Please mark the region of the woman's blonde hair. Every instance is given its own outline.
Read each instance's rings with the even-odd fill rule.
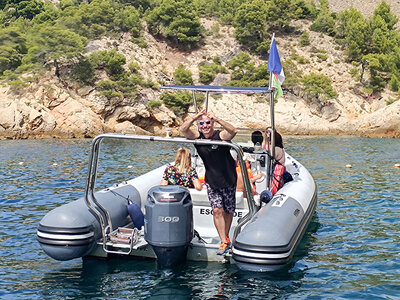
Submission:
[[[191,165],[191,159],[190,150],[186,148],[179,148],[176,155],[175,161],[175,165],[179,164],[179,167],[178,172],[181,173],[187,172],[190,169]]]

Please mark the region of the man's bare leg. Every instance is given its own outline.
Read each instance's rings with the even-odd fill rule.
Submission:
[[[223,215],[225,223],[225,233],[226,237],[229,237],[229,233],[231,226],[233,218],[233,214],[228,213],[227,214],[224,210]]]
[[[214,224],[217,230],[219,236],[222,243],[227,243],[226,236],[226,223],[225,216],[224,218],[225,212],[224,213],[223,208],[214,208],[213,211],[213,216]]]

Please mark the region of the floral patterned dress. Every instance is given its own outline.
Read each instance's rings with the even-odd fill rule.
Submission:
[[[183,173],[179,173],[178,171],[179,169],[179,165],[173,166],[175,165],[171,165],[166,168],[163,175],[163,179],[167,181],[169,186],[170,185],[180,185],[189,188],[194,188],[193,180],[198,179],[198,176],[196,171],[194,168],[190,168],[188,172]]]

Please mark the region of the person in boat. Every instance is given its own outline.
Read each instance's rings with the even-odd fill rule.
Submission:
[[[274,134],[275,140],[275,157],[276,161],[280,163],[283,167],[285,164],[285,152],[283,144],[282,136],[275,129],[275,136]],[[262,148],[270,152],[271,148],[271,137],[272,129],[273,128],[269,127],[265,130],[264,135],[265,133],[264,139],[262,143]]]
[[[253,194],[256,194],[255,189],[255,181],[260,179],[264,176],[262,175],[264,174],[260,173],[253,175],[250,162],[248,159],[245,159],[245,162],[249,180],[252,186],[252,190]],[[236,161],[237,182],[236,191],[239,192],[243,192],[243,195],[246,199],[246,194],[245,194],[243,178],[241,170],[241,168],[238,161]]]
[[[251,136],[251,140],[253,143],[254,147],[254,151],[261,151],[263,142],[264,140],[264,136],[262,132],[257,130],[257,131],[252,132]]]
[[[217,254],[222,255],[229,251],[231,244],[229,237],[229,233],[236,206],[236,190],[237,176],[235,168],[235,162],[230,152],[230,147],[214,145],[195,145],[196,149],[204,164],[205,168],[205,183],[209,200],[213,211],[213,217],[214,223],[221,241]],[[207,113],[205,109],[187,120],[181,125],[180,129],[183,135],[189,139],[207,139],[223,141],[231,141],[237,133],[237,129],[232,125],[227,122],[216,117],[211,113]],[[223,130],[218,130],[214,129],[215,122],[222,126]],[[195,121],[197,123],[199,131],[190,128]]]
[[[176,155],[174,165],[168,166],[165,170],[160,185],[179,185],[184,186],[188,188],[194,188],[198,190],[202,190],[202,185],[199,180],[196,170],[191,166],[191,159],[190,150],[186,148],[179,148]]]
[[[273,177],[271,180],[270,189],[273,196],[285,183],[294,180],[290,173],[286,170],[285,163],[285,152],[282,137],[280,133],[275,130],[275,135],[274,133],[275,141],[275,158],[276,164],[275,164]],[[271,138],[272,128],[268,127],[265,131],[265,135],[262,147],[269,152],[271,148]]]

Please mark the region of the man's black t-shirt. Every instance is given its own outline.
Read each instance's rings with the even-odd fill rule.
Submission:
[[[202,159],[205,166],[205,180],[210,186],[210,187],[215,189],[220,188],[225,188],[229,187],[236,186],[237,176],[235,168],[235,163],[230,153],[230,147],[217,145],[195,145],[198,153]],[[216,130],[212,136],[208,139],[215,140],[221,140],[220,135],[220,131]],[[204,135],[200,131],[200,139],[205,139]]]

